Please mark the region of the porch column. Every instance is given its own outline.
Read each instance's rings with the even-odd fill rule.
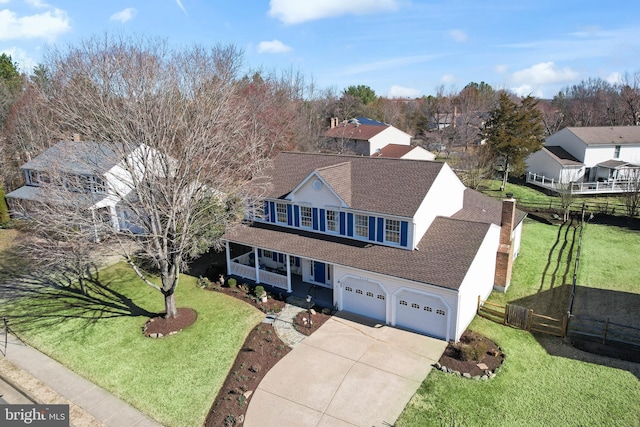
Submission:
[[[115,205],[110,205],[109,208],[112,226],[116,231],[120,231],[120,229],[118,217],[116,207]]]
[[[286,261],[287,281],[287,292],[290,293],[292,292],[291,275],[290,259],[290,255],[285,253],[286,257]]]
[[[254,247],[254,264],[256,279],[256,284],[260,284],[260,275],[259,271],[260,271],[259,267],[258,248],[256,247]]]
[[[227,275],[230,275],[231,273],[231,265],[230,252],[230,248],[229,241],[225,241],[226,265],[227,263]]]

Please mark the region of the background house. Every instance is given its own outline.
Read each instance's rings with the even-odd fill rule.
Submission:
[[[270,285],[277,289],[302,295],[311,294],[318,303],[321,298],[338,309],[363,315],[384,323],[448,340],[457,340],[475,315],[478,297],[486,298],[494,287],[505,291],[509,284],[512,259],[518,252],[524,214],[516,209],[514,200],[498,201],[466,188],[446,163],[383,158],[295,153],[280,153],[257,185],[267,181],[271,183],[263,202],[248,211],[248,221],[226,232],[228,274]]]
[[[337,148],[339,152],[369,156],[376,154],[386,146],[390,144],[405,146],[410,146],[411,139],[410,135],[390,125],[370,119],[362,117],[358,117],[344,122],[339,122],[337,118],[332,118],[330,128],[324,133],[324,137],[327,141],[327,146]]]
[[[96,142],[78,141],[62,141],[21,166],[25,179],[25,185],[6,195],[12,215],[18,217],[28,217],[30,208],[33,203],[44,203],[90,210],[97,221],[107,223],[117,230],[125,229],[135,232],[140,231],[132,222],[133,214],[120,207],[121,200],[129,195],[132,189],[132,177],[129,171],[137,170],[141,176],[144,172],[144,165],[149,163],[142,160],[148,157],[153,150],[143,145],[129,148],[124,145],[116,146]],[[129,165],[141,165],[133,168]]]
[[[640,161],[640,126],[619,126],[617,127],[567,127],[546,138],[545,145],[541,150],[530,155],[526,161],[527,167],[527,181],[535,185],[558,191],[569,188],[578,193],[611,193],[628,191],[630,187],[635,189],[635,185],[628,182],[639,179]]]

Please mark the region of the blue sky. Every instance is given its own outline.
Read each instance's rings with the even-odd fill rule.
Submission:
[[[244,50],[246,67],[300,72],[320,88],[335,88],[338,92],[350,85],[368,84],[379,96],[410,97],[433,94],[441,87],[445,93],[458,91],[470,82],[486,82],[497,88],[508,88],[519,94],[550,98],[560,89],[590,77],[598,77],[615,83],[627,73],[640,72],[640,2],[636,0],[619,1],[559,0],[263,0],[0,0],[0,51],[8,53],[28,71],[40,61],[48,45],[64,46],[106,32],[165,37],[172,45],[232,43]]]

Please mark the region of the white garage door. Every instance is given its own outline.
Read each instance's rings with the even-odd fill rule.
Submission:
[[[379,284],[353,278],[347,278],[342,281],[342,310],[383,321],[386,321],[386,295],[382,288]]]
[[[446,339],[448,313],[444,302],[439,298],[435,296],[410,290],[401,290],[396,296],[396,326],[416,331],[421,333],[439,338]]]

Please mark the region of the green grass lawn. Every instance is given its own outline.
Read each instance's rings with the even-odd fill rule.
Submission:
[[[194,308],[198,314],[196,324],[178,334],[160,339],[145,338],[140,330],[148,318],[144,315],[101,317],[94,321],[83,319],[68,319],[43,328],[27,330],[21,334],[22,338],[76,372],[113,393],[165,425],[172,426],[201,426],[213,401],[249,331],[263,318],[263,314],[249,305],[225,295],[200,289],[195,286],[195,278],[183,275],[177,291],[177,306]],[[135,305],[150,312],[162,312],[164,308],[162,294],[141,283],[126,264],[117,264],[99,272],[100,281],[111,289],[125,296]]]
[[[489,381],[471,381],[433,370],[408,405],[398,421],[396,426],[433,426],[450,425],[453,412],[457,425],[470,426],[640,426],[640,369],[632,371],[616,368],[617,362],[591,355],[585,356],[551,336],[534,336],[530,333],[476,318],[469,328],[487,336],[499,344],[508,357],[497,377]],[[526,220],[520,254],[515,263],[511,285],[506,294],[494,292],[489,300],[497,303],[516,302],[541,312],[565,309],[573,273],[573,259],[578,246],[571,247],[573,229]],[[578,284],[639,294],[636,263],[630,262],[630,255],[640,252],[640,233],[619,227],[590,224],[585,227]],[[546,348],[564,348],[564,357]]]

